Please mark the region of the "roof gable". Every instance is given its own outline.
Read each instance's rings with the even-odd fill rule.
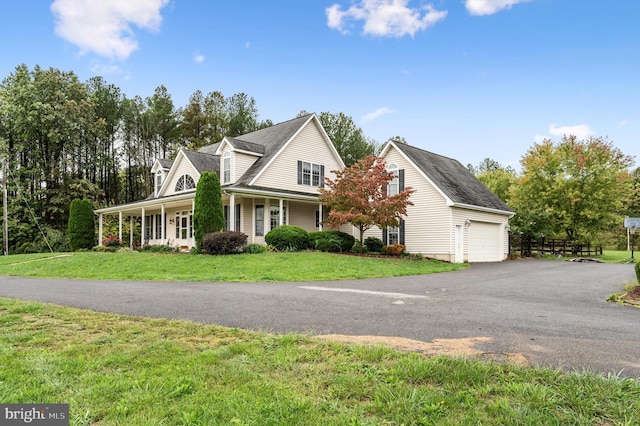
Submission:
[[[382,157],[392,146],[403,155],[442,193],[450,200],[453,205],[462,205],[479,207],[484,209],[497,210],[507,212],[512,212],[508,206],[481,182],[465,167],[459,161],[404,144],[389,142],[382,152]]]
[[[179,169],[183,173],[185,169],[184,162],[188,163],[186,168],[195,172],[196,176],[192,176],[197,183],[202,172],[209,171],[215,171],[219,176],[219,157],[211,154],[180,149],[175,159],[172,163],[169,172],[163,182],[160,190],[157,195],[159,197],[167,195],[167,192],[173,191],[168,186]]]

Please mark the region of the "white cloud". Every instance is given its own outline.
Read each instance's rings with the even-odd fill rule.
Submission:
[[[203,63],[205,59],[205,56],[200,54],[195,54],[194,57],[194,62],[197,63]]]
[[[547,140],[548,136],[540,135],[541,134],[536,134],[533,139],[534,142],[537,143],[542,143],[546,138]]]
[[[619,122],[618,121],[618,125],[623,126],[630,124],[630,121],[626,119],[624,119]]]
[[[361,121],[362,123],[366,123],[374,120],[384,115],[390,114],[394,112],[394,111],[387,107],[383,107],[371,112],[364,115]]]
[[[160,11],[170,0],[100,0],[96,1],[86,0],[55,0],[50,7],[55,17],[55,33],[60,37],[79,47],[81,55],[91,51],[107,58],[124,60],[134,51],[138,49],[138,43],[130,25],[134,25],[142,29],[153,31],[159,30],[162,19]]]
[[[589,137],[595,133],[593,131],[588,124],[582,124],[570,126],[556,126],[556,124],[551,124],[549,127],[549,133],[556,136],[573,135],[580,139],[585,139]]]
[[[349,33],[345,26],[348,20],[359,21],[364,21],[363,33],[370,35],[388,37],[401,37],[407,35],[414,36],[416,32],[424,30],[446,17],[448,11],[437,11],[430,4],[419,8],[411,8],[407,7],[408,0],[362,0],[343,11],[341,5],[335,4],[325,9],[328,27],[345,34]]]
[[[106,65],[100,62],[96,61],[92,61],[90,67],[91,71],[96,74],[99,75],[120,74],[123,72],[119,66],[112,64]]]
[[[465,5],[468,12],[473,15],[490,15],[498,12],[504,9],[510,9],[514,5],[526,2],[531,0],[466,0]]]

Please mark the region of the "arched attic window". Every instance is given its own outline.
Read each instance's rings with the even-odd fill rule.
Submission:
[[[178,180],[175,187],[175,192],[179,192],[184,191],[195,188],[195,183],[193,179],[190,175],[184,174],[186,175],[181,176]]]

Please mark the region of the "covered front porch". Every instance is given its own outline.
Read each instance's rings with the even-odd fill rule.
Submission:
[[[98,245],[102,246],[104,238],[112,235],[104,235],[104,217],[109,215],[118,217],[118,237],[121,241],[127,232],[130,247],[149,245],[165,245],[183,250],[188,250],[195,246],[193,227],[193,215],[195,199],[195,190],[189,193],[157,199],[152,199],[96,210],[99,220]],[[311,195],[291,194],[283,197],[283,193],[276,193],[268,191],[227,191],[222,192],[224,219],[224,230],[244,232],[248,237],[248,243],[265,244],[264,236],[272,229],[283,224],[294,225],[309,231],[322,230],[322,222],[326,217],[326,209],[317,201],[317,197]],[[140,223],[140,233],[139,240],[133,236],[136,223]]]

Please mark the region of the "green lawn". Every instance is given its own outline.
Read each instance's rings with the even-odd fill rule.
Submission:
[[[608,263],[622,263],[629,260],[631,257],[631,251],[615,250],[603,250],[603,255],[597,258]],[[640,254],[636,249],[634,253],[634,258],[637,260]]]
[[[443,357],[433,358],[399,352],[379,346],[363,346],[334,343],[299,335],[273,335],[179,321],[149,319],[88,311],[0,298],[0,400],[4,403],[70,403],[70,425],[322,425],[541,425],[560,424],[589,425],[640,425],[640,384],[633,380],[519,367],[512,365]]]
[[[24,255],[0,257],[0,275],[39,277],[55,277],[75,279],[117,280],[225,282],[245,282],[341,280],[425,274],[463,269],[469,265],[423,260],[413,260],[404,257],[374,258],[317,252],[243,254],[222,256],[193,255],[189,254],[134,253],[112,253],[76,252],[67,253]]]

